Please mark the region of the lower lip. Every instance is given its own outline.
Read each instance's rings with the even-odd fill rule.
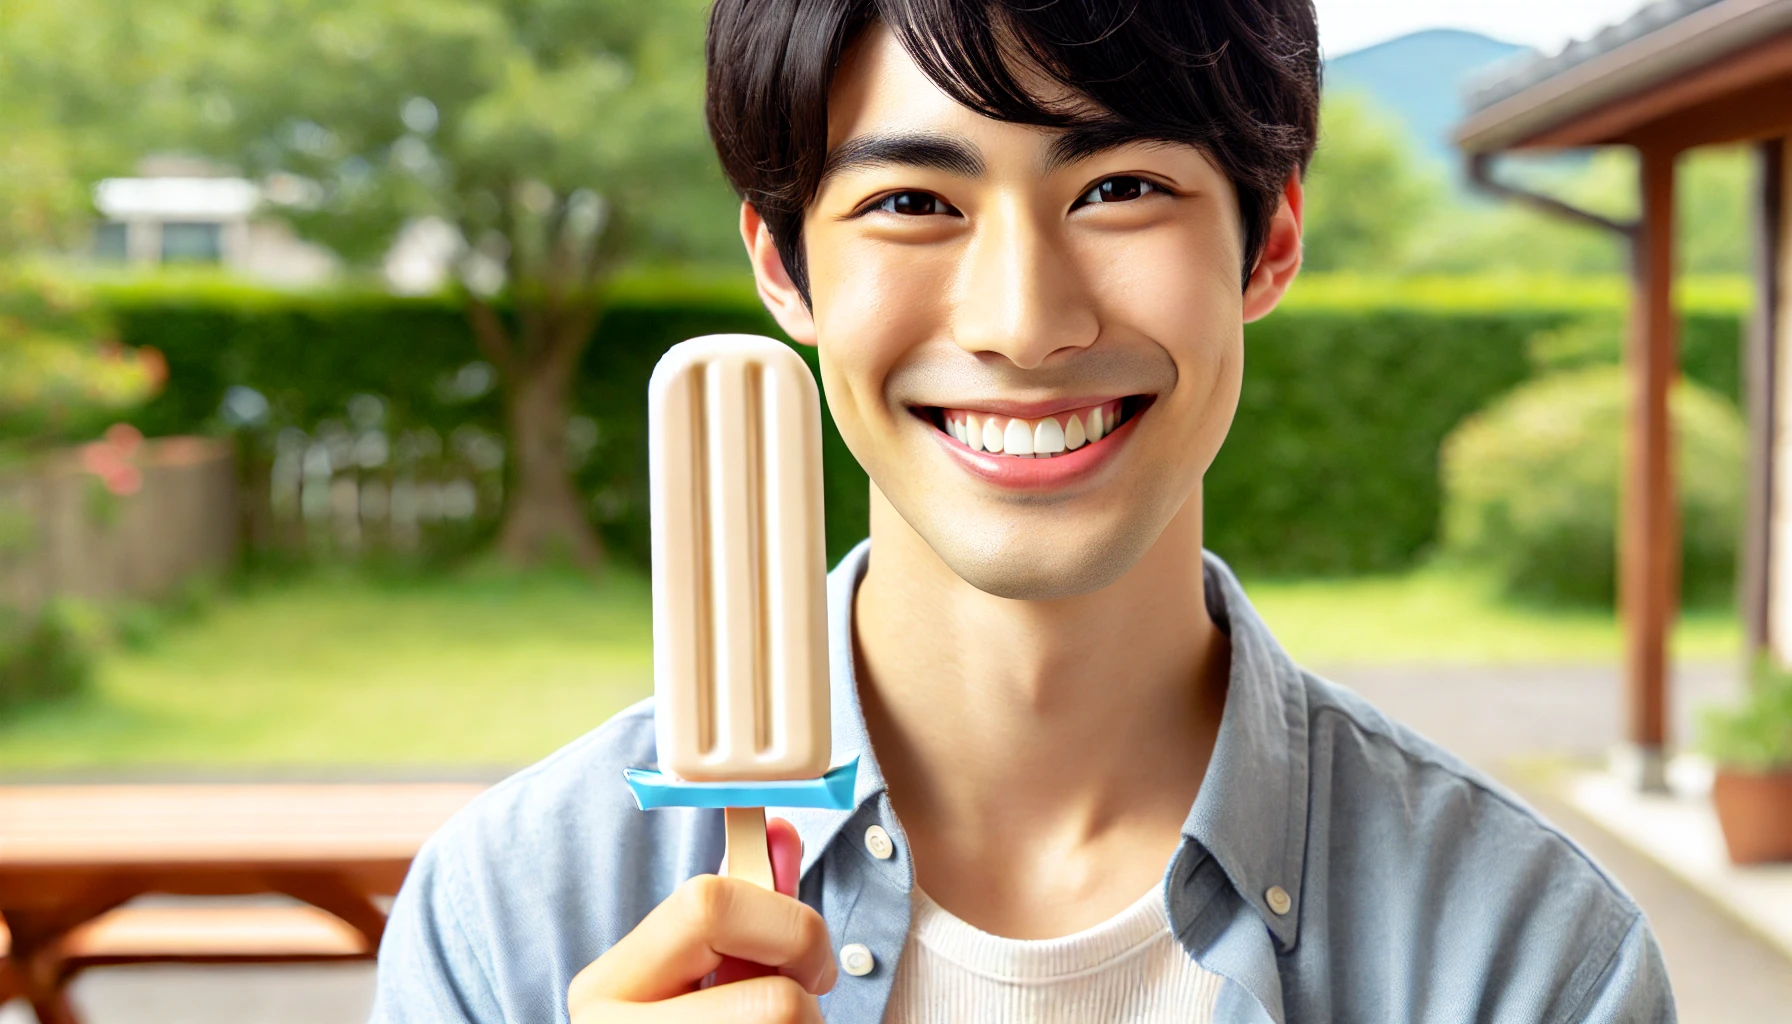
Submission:
[[[1137,411],[1122,425],[1098,441],[1068,452],[1045,458],[1023,458],[976,451],[936,428],[932,429],[936,441],[970,473],[992,484],[1014,490],[1043,491],[1061,488],[1078,482],[1094,474],[1114,456],[1149,409],[1145,408]]]

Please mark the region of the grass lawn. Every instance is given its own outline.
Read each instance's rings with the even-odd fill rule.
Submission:
[[[93,693],[68,703],[35,707],[0,723],[0,772],[88,767],[262,765],[520,765],[539,758],[652,691],[649,587],[641,575],[614,570],[601,585],[570,575],[474,575],[400,582],[340,576],[318,577],[226,596],[194,622],[171,628],[145,651],[116,650],[104,657]]]
[[[651,691],[649,596],[643,576],[616,568],[599,584],[569,575],[476,572],[409,582],[326,574],[225,596],[195,621],[169,628],[145,649],[108,652],[92,693],[73,701],[21,710],[0,721],[0,774],[142,768],[512,766],[532,762]],[[1320,668],[1348,662],[1524,662],[1616,660],[1619,650],[1618,628],[1610,615],[1515,608],[1495,601],[1488,586],[1462,575],[1426,570],[1401,577],[1330,581],[1246,582],[1260,611],[1296,657]],[[1689,615],[1676,637],[1677,656],[1696,659],[1730,658],[1737,649],[1737,626],[1728,614]]]
[[[1621,657],[1621,636],[1616,617],[1608,612],[1531,607],[1501,601],[1490,579],[1437,568],[1424,568],[1402,576],[1328,580],[1244,582],[1256,608],[1292,655],[1315,668],[1348,663],[1424,662],[1473,664],[1614,661]],[[1741,650],[1740,626],[1729,609],[1696,609],[1683,613],[1671,641],[1674,658],[1698,661],[1733,659]]]

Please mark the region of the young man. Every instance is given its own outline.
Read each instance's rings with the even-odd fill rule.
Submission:
[[[1225,564],[1202,550],[1201,480],[1230,426],[1245,365],[1242,324],[1271,313],[1299,269],[1303,169],[1314,144],[1320,62],[1310,0],[717,0],[710,29],[710,124],[726,169],[744,197],[741,225],[764,301],[794,340],[819,347],[826,395],[841,432],[872,478],[871,536],[830,577],[836,764],[862,759],[854,811],[780,811],[802,843],[801,901],[715,876],[723,839],[718,811],[636,811],[620,772],[655,761],[652,705],[639,706],[480,799],[426,847],[396,904],[381,953],[376,1020],[387,1021],[1195,1021],[1660,1021],[1674,1017],[1663,966],[1645,921],[1630,900],[1572,844],[1488,780],[1340,689],[1298,669],[1275,643]],[[725,954],[776,967],[774,976],[699,989]]]

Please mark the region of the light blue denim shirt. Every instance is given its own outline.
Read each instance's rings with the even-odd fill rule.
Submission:
[[[1215,1015],[1218,1022],[1672,1022],[1675,1011],[1659,950],[1639,909],[1580,849],[1499,786],[1342,688],[1297,668],[1256,615],[1231,570],[1209,554],[1206,569],[1209,614],[1231,637],[1230,685],[1215,751],[1162,883],[1171,927],[1192,959],[1225,979]],[[621,771],[655,763],[653,708],[647,701],[479,797],[424,846],[397,898],[379,955],[375,1022],[538,1022],[567,1020],[566,991],[573,976],[630,930],[686,878],[717,869],[724,848],[721,812],[695,809],[637,810]],[[913,867],[864,726],[853,674],[851,600],[870,556],[863,543],[832,572],[829,587],[835,765],[860,757],[854,811],[772,809],[795,824],[805,843],[800,897],[823,915],[836,951],[853,942],[870,948],[875,966],[863,977],[844,974],[820,1004],[829,1022],[880,1021],[909,926]],[[875,823],[894,839],[895,855],[881,860],[866,850],[866,831]]]

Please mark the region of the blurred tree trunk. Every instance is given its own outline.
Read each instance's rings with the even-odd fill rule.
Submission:
[[[601,566],[603,547],[573,481],[566,446],[573,381],[599,312],[596,300],[588,296],[571,303],[518,301],[516,329],[510,329],[492,306],[481,299],[473,299],[468,311],[481,348],[499,369],[511,460],[504,516],[497,545],[499,553],[512,564],[528,566],[563,558],[590,570]]]

